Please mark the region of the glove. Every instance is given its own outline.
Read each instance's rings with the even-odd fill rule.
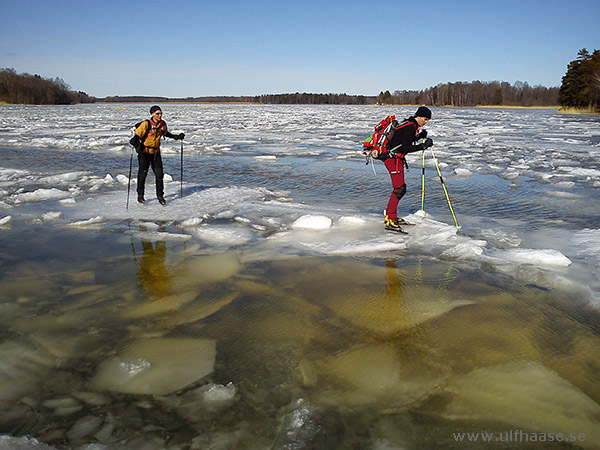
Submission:
[[[431,138],[427,138],[423,144],[423,149],[425,149],[433,146],[433,142]]]
[[[422,130],[417,136],[418,139],[425,139],[427,136],[427,132],[426,130]]]
[[[183,140],[185,136],[185,134],[183,133],[178,134],[180,135],[175,136],[175,139],[178,140]]]

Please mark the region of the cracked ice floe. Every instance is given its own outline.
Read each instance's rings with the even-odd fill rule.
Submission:
[[[16,204],[28,202],[39,202],[49,200],[59,199],[72,196],[70,192],[54,188],[47,189],[45,188],[41,188],[31,192],[26,192],[13,195],[10,199]]]

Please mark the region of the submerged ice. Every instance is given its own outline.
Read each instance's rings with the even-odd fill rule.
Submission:
[[[545,110],[437,109],[428,127],[460,227],[455,226],[433,162],[426,154],[425,203],[421,209],[421,157],[409,156],[408,193],[400,204],[400,213],[410,224],[405,235],[383,232],[382,211],[390,191],[388,176],[381,163],[366,167],[358,145],[381,116],[411,114],[413,108],[319,107],[314,106],[170,105],[164,109],[171,129],[186,131],[183,169],[179,144],[164,141],[166,207],[156,201],[152,173],[147,180],[145,205],[137,204],[135,189],[136,160],[128,145],[129,129],[147,109],[145,105],[86,105],[43,109],[62,115],[62,128],[39,120],[41,108],[0,105],[6,119],[0,131],[0,150],[9,156],[0,162],[0,227],[2,278],[0,365],[1,426],[0,443],[29,448],[117,444],[130,448],[226,448],[244,442],[257,448],[359,447],[413,448],[425,441],[451,445],[451,433],[464,425],[504,430],[518,426],[533,431],[586,433],[585,448],[596,448],[600,394],[597,324],[600,299],[599,215],[600,134],[596,117],[570,117]],[[115,120],[110,125],[96,118],[108,115]],[[52,164],[38,166],[42,157]]]

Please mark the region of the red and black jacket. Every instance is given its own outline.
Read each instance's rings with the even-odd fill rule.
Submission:
[[[389,157],[399,157],[403,159],[406,154],[418,151],[423,149],[423,143],[414,144],[419,138],[418,133],[420,132],[420,128],[414,117],[411,116],[397,129],[393,133],[387,144],[388,154]]]

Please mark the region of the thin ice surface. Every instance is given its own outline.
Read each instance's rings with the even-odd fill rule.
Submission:
[[[188,165],[182,184],[177,171],[182,143],[166,140],[163,145],[167,186],[167,208],[161,208],[152,196],[152,173],[147,186],[148,203],[141,208],[135,201],[135,179],[129,184],[126,158],[131,157],[134,177],[136,161],[127,143],[132,123],[145,112],[145,105],[79,105],[71,107],[2,106],[6,119],[0,137],[0,146],[25,150],[22,158],[38,160],[41,151],[61,152],[51,166],[39,171],[19,160],[0,169],[0,227],[18,221],[20,206],[29,221],[85,228],[113,230],[116,223],[160,222],[162,230],[149,232],[157,239],[178,240],[197,239],[219,248],[253,244],[262,255],[268,242],[271,254],[311,252],[348,255],[407,249],[440,258],[538,266],[547,270],[585,259],[585,268],[597,272],[598,260],[580,232],[596,230],[594,218],[600,214],[598,203],[590,201],[600,183],[598,124],[594,117],[572,117],[545,110],[437,109],[428,128],[436,143],[436,152],[465,232],[458,234],[441,222],[450,222],[433,171],[426,180],[426,220],[407,237],[380,234],[380,213],[389,190],[386,171],[378,164],[376,175],[360,165],[359,143],[377,118],[390,112],[400,117],[412,114],[409,108],[234,106],[174,105],[164,114],[172,130],[186,130],[184,154]],[[413,212],[419,179],[408,173],[409,193],[400,206]],[[530,234],[549,225],[561,231],[561,242],[544,242],[543,233]],[[492,238],[503,233],[517,236],[518,250]],[[486,181],[493,175],[505,180],[512,191],[497,193],[498,183]],[[60,127],[47,117],[61,115]],[[110,122],[93,120],[99,115],[112,117]],[[124,233],[150,233],[129,227]],[[426,158],[427,170],[435,169],[431,158]],[[535,181],[535,189],[529,189],[522,183]],[[129,209],[123,208],[127,189]],[[548,199],[547,210],[538,200]],[[577,254],[567,254],[577,247]]]

